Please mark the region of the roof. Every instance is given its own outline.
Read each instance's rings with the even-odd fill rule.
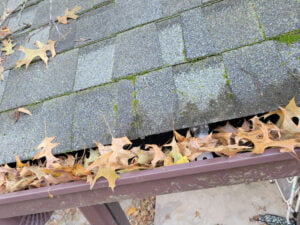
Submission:
[[[16,9],[5,22],[13,32],[12,38],[17,45],[33,48],[35,40],[45,43],[50,39],[57,41],[56,48],[58,55],[50,60],[48,70],[40,60],[31,64],[28,68],[14,69],[15,62],[23,57],[23,53],[18,51],[6,58],[3,64],[6,78],[0,85],[0,141],[1,145],[0,163],[15,161],[14,157],[17,153],[23,159],[31,158],[35,153],[33,149],[46,136],[56,136],[61,145],[56,149],[56,153],[77,150],[94,146],[94,140],[106,144],[110,142],[110,132],[103,118],[106,120],[114,136],[126,136],[133,139],[172,130],[174,120],[175,128],[184,128],[203,123],[208,123],[251,115],[277,109],[278,105],[285,105],[294,95],[300,104],[300,59],[300,42],[286,43],[300,28],[299,16],[300,2],[296,0],[277,1],[273,0],[234,1],[180,0],[117,0],[113,1],[99,0],[30,0],[23,4],[23,0],[7,0],[0,7],[0,14],[5,8]],[[66,8],[72,9],[76,4],[83,7],[77,20],[71,20],[68,25],[54,23],[49,21],[64,14]],[[23,106],[32,112],[34,116],[24,116],[15,124],[11,123],[11,116],[15,109]]]

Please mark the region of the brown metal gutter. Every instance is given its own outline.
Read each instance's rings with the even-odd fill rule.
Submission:
[[[56,210],[65,208],[82,207],[105,203],[116,202],[120,200],[136,198],[147,196],[194,190],[219,186],[228,185],[293,176],[300,176],[300,163],[288,153],[279,153],[278,149],[272,149],[261,155],[253,155],[250,153],[245,153],[231,158],[223,157],[177,165],[157,168],[150,170],[140,171],[123,174],[117,181],[115,190],[113,193],[104,179],[100,179],[91,191],[88,184],[83,181],[56,185],[48,188],[41,188],[0,195],[0,218],[5,218]],[[300,149],[296,149],[297,156],[300,156]],[[49,193],[55,197],[49,198]]]

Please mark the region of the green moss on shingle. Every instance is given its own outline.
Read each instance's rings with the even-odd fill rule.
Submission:
[[[297,42],[300,38],[300,30],[296,30],[291,32],[272,38],[272,39],[282,43],[287,43],[285,44],[291,45],[293,43]]]

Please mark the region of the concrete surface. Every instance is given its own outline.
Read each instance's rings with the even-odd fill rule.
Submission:
[[[284,203],[282,200],[275,184],[271,184],[267,181],[261,182],[214,188],[175,194],[157,196],[156,201],[156,206],[155,225],[247,225],[260,224],[249,220],[256,215],[269,213],[284,216],[286,212],[286,208]]]

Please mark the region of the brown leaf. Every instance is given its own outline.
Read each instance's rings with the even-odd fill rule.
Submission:
[[[16,166],[17,168],[21,168],[29,166],[29,165],[28,161],[27,163],[22,163],[18,155],[15,156],[16,160]]]
[[[153,169],[156,166],[157,162],[162,161],[165,159],[165,155],[162,151],[161,148],[156,145],[152,144],[153,145],[146,145],[145,148],[150,148],[149,152],[150,151],[152,151],[154,155],[153,160],[151,162]]]
[[[130,158],[136,157],[134,156],[136,155],[129,150],[124,150],[124,147],[132,145],[132,143],[127,137],[123,137],[121,138],[112,138],[112,146],[111,144],[112,153],[108,160],[109,164],[109,167],[115,169],[123,169],[129,166],[128,162]]]
[[[27,109],[23,107],[22,108],[18,108],[17,111],[28,115],[32,116],[32,113]]]
[[[59,159],[55,157],[52,153],[52,149],[58,146],[61,143],[52,143],[52,141],[56,138],[54,137],[47,137],[35,148],[36,150],[41,149],[41,151],[35,155],[33,159],[39,159],[43,157],[45,157],[47,161],[47,166],[45,167],[50,167],[52,166],[54,162],[59,161]]]
[[[294,152],[294,148],[296,147],[300,147],[300,142],[296,139],[276,140],[271,140],[269,136],[269,132],[267,126],[263,123],[261,122],[259,126],[260,126],[259,130],[258,130],[251,132],[242,132],[237,134],[238,137],[246,139],[252,142],[254,146],[252,153],[257,154],[263,154],[266,148],[275,147],[283,148],[282,151]]]
[[[131,216],[133,214],[137,211],[135,206],[130,206],[130,207],[126,209],[126,212],[127,216]]]
[[[115,184],[116,179],[119,178],[119,175],[116,174],[115,170],[114,170],[110,168],[100,168],[97,173],[93,179],[92,183],[90,184],[91,186],[90,188],[92,189],[96,181],[101,177],[103,177],[107,179],[109,186],[112,190],[114,190]]]
[[[68,23],[67,19],[70,18],[76,20],[79,16],[74,13],[76,13],[81,10],[82,7],[80,6],[75,6],[71,11],[67,8],[65,11],[64,16],[59,16],[57,17],[58,23],[67,24],[68,24]]]
[[[5,37],[11,33],[10,29],[8,28],[10,27],[4,26],[2,28],[1,26],[0,33],[0,37],[1,39]]]
[[[105,154],[111,151],[112,151],[111,146],[107,146],[101,145],[103,144],[99,142],[95,142],[95,143],[98,148],[99,153],[101,154]]]
[[[50,40],[48,40],[48,44],[44,44],[38,41],[34,44],[39,48],[37,49],[29,49],[22,46],[21,46],[18,48],[19,50],[24,52],[25,54],[25,58],[18,61],[17,62],[15,68],[15,69],[20,67],[24,65],[26,65],[26,70],[32,61],[34,58],[38,57],[42,59],[46,66],[47,69],[48,67],[48,58],[46,52],[49,51],[51,52],[52,56],[52,58],[55,57],[56,53],[55,48],[55,43],[57,42]]]

